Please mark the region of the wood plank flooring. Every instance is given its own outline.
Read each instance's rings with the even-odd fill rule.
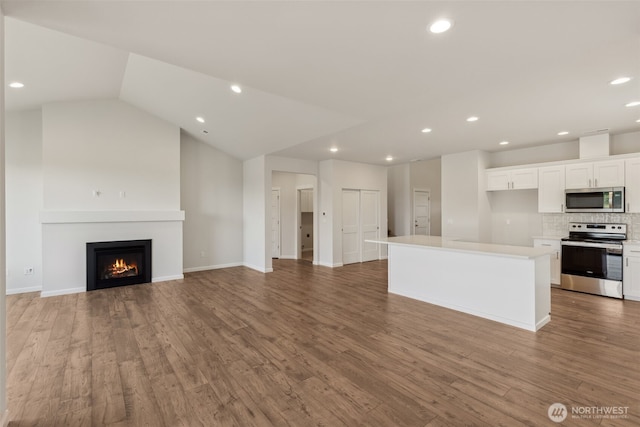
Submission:
[[[563,425],[640,426],[640,304],[552,289],[552,323],[534,333],[386,293],[386,262],[380,261],[329,269],[302,261],[274,260],[274,272],[265,275],[243,267],[187,274],[184,280],[126,287],[41,299],[37,293],[7,296],[8,400],[11,426],[426,426],[555,426],[546,413],[553,402],[563,403],[567,408],[628,407],[626,418],[574,418],[570,413]]]

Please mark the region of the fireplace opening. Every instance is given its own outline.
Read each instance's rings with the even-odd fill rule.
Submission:
[[[86,243],[87,255],[87,291],[151,282],[151,240],[132,240],[130,241],[93,242]]]

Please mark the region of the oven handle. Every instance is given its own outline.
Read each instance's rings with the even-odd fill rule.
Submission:
[[[606,249],[613,249],[622,250],[623,247],[622,244],[615,244],[595,243],[589,242],[567,241],[563,241],[560,243],[564,246],[590,247]]]

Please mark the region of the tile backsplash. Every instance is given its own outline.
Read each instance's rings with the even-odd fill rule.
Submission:
[[[634,213],[577,213],[559,214],[542,214],[542,227],[543,235],[556,236],[560,236],[568,234],[568,222],[612,223],[619,223],[627,225],[627,238],[630,240],[636,240],[640,241],[640,214]]]

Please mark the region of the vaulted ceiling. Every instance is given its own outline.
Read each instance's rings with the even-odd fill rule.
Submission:
[[[24,82],[24,89],[6,89],[7,110],[38,108],[43,103],[84,99],[119,98],[160,117],[221,150],[244,160],[267,153],[314,160],[333,158],[387,165],[386,156],[392,155],[395,163],[474,149],[493,151],[506,148],[497,144],[507,139],[509,148],[548,144],[575,139],[587,132],[607,128],[614,134],[640,129],[640,107],[624,107],[630,101],[640,101],[640,2],[594,1],[472,1],[468,2],[340,1],[32,1],[1,1],[5,17],[5,80]],[[453,28],[444,34],[430,34],[428,25],[442,16],[454,20]],[[627,84],[613,86],[608,83],[619,76],[633,77]],[[241,95],[230,90],[231,83],[242,86]],[[474,123],[465,121],[472,114],[480,119]],[[204,117],[205,123],[196,122],[195,116]]]

